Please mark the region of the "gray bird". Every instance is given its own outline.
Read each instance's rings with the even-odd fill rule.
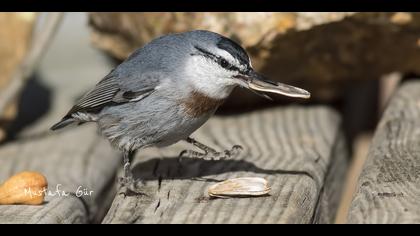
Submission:
[[[235,42],[219,34],[202,30],[196,30],[183,33],[166,35],[155,39],[133,53],[99,82],[95,87],[81,98],[64,117],[61,121],[50,128],[56,130],[72,123],[96,122],[101,132],[113,145],[123,152],[124,174],[119,183],[138,193],[137,183],[133,177],[130,167],[131,156],[136,150],[152,146],[162,147],[170,145],[182,140],[189,142],[204,152],[199,152],[188,150],[183,151],[180,156],[195,158],[212,159],[222,159],[237,155],[242,147],[236,144],[232,149],[220,152],[197,141],[190,137],[193,132],[205,123],[216,110],[225,100],[237,85],[249,89],[262,96],[269,98],[264,92],[271,92],[292,97],[309,98],[310,94],[305,90],[276,82],[270,81],[253,70],[250,59],[245,50]]]

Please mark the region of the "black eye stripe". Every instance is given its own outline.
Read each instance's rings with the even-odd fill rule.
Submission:
[[[225,59],[210,52],[200,47],[196,46],[194,46],[196,49],[202,53],[201,55],[211,59],[217,63],[224,68],[228,70],[235,71],[240,71],[238,67],[235,66],[230,63]],[[193,55],[197,55],[195,54],[190,54]]]
[[[203,55],[214,57],[215,57],[217,56],[200,47],[196,46],[194,46],[196,49],[202,53],[203,53]]]

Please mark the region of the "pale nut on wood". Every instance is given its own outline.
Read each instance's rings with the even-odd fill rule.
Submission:
[[[240,178],[229,179],[224,181],[213,185],[209,187],[208,192],[209,196],[214,197],[224,198],[243,197],[252,197],[261,196],[265,195],[269,193],[271,189],[268,185],[268,181],[266,179],[257,177],[244,177]]]
[[[46,178],[42,174],[35,172],[24,171],[13,176],[4,182],[0,187],[0,205],[10,205],[14,204],[31,205],[41,205],[44,201],[45,193],[48,186]]]

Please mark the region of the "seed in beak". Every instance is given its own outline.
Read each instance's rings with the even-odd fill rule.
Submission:
[[[303,89],[288,85],[280,83],[276,83],[272,81],[271,80],[269,84],[265,81],[257,80],[251,80],[247,82],[250,89],[262,92],[267,92],[279,94],[291,97],[301,98],[305,98],[306,99],[310,98],[310,93],[307,91]]]
[[[267,79],[266,77],[258,73],[252,70],[245,75],[241,75],[234,77],[238,79],[245,83],[250,90],[261,92],[266,92],[279,94],[291,97],[302,98],[306,99],[310,98],[310,93],[306,90],[289,85]]]

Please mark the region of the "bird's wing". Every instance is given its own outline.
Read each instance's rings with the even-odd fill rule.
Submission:
[[[112,75],[112,73],[103,79],[90,91],[81,98],[72,108],[67,114],[67,117],[74,113],[79,112],[95,112],[101,110],[104,106],[109,105],[116,105],[129,102],[139,101],[152,93],[157,85],[158,80],[149,80],[145,83],[141,83],[143,81],[137,81],[142,85],[141,88],[127,88],[127,86],[123,86],[120,78]]]

